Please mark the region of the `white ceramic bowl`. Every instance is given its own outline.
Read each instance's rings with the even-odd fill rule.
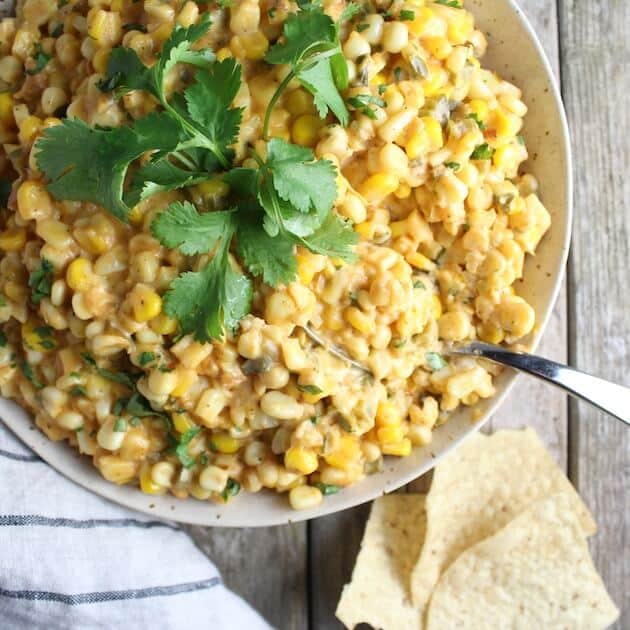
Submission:
[[[512,0],[467,0],[467,8],[474,13],[479,26],[489,37],[489,47],[483,64],[522,88],[529,110],[523,132],[531,158],[526,168],[539,179],[542,199],[552,217],[552,227],[542,242],[535,258],[527,257],[524,280],[518,290],[535,308],[539,322],[529,345],[534,349],[550,315],[561,283],[569,245],[572,190],[570,148],[566,121],[558,90],[540,44],[522,12]],[[333,496],[327,497],[317,509],[297,512],[290,509],[286,496],[265,492],[249,495],[245,493],[227,507],[194,500],[179,501],[170,496],[149,496],[132,487],[113,485],[102,478],[87,458],[80,456],[66,444],[52,442],[34,426],[28,414],[12,402],[0,398],[0,415],[16,434],[55,469],[84,487],[111,500],[157,517],[206,526],[266,526],[313,518],[354,506],[400,487],[429,470],[452,448],[482,426],[505,398],[514,383],[515,375],[506,371],[496,379],[497,396],[477,406],[483,413],[482,421],[471,423],[471,408],[459,412],[435,431],[432,443],[427,447],[415,449],[410,457],[401,459],[387,458],[384,473],[371,476]]]

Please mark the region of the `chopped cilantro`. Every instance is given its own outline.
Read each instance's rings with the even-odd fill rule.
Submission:
[[[126,420],[122,418],[118,418],[115,422],[113,426],[113,431],[116,432],[126,432],[128,427],[127,424]]]
[[[482,121],[477,113],[473,112],[468,115],[467,118],[474,120],[477,124],[480,130],[483,131],[486,129],[486,124]]]
[[[447,366],[447,363],[441,354],[436,352],[427,352],[425,356],[427,362],[433,371],[437,371]]]
[[[522,145],[525,145],[525,140],[523,136],[521,135],[517,135],[516,138],[518,143]]]
[[[356,28],[357,32],[361,33],[362,32],[369,29],[370,27],[370,25],[366,23],[359,23]]]
[[[70,390],[70,394],[72,397],[76,397],[87,396],[87,390],[82,386],[73,386]]]
[[[101,377],[105,379],[125,386],[135,390],[135,380],[128,374],[124,372],[113,372],[107,369],[99,367],[96,361],[92,355],[86,352],[81,353],[81,358],[89,365],[94,368]]]
[[[24,377],[31,382],[36,389],[43,389],[44,385],[37,377],[34,372],[33,368],[27,361],[22,360],[19,365],[21,371]]]
[[[460,164],[457,162],[446,162],[445,165],[446,167],[451,169],[456,172],[456,171],[460,170]]]
[[[51,37],[57,38],[64,33],[64,26],[63,22],[60,22],[50,33]]]
[[[52,287],[54,268],[52,264],[47,259],[42,259],[39,267],[30,273],[28,284],[32,291],[31,300],[34,305],[39,305],[42,299],[50,296]]]
[[[438,4],[454,8],[461,8],[463,7],[462,3],[457,0],[434,0],[435,3]]]
[[[134,30],[139,31],[145,33],[147,32],[147,27],[144,25],[139,23],[135,23],[131,22],[132,23],[127,23],[122,26],[123,30],[126,31],[130,31]]]
[[[413,288],[416,289],[426,289],[426,287],[424,283],[420,280],[414,280],[413,284]]]
[[[35,45],[35,52],[32,58],[35,62],[35,65],[30,68],[25,70],[26,74],[31,75],[37,74],[43,70],[46,66],[52,57],[52,56],[44,51],[41,45],[38,41]]]
[[[477,146],[473,151],[470,157],[471,160],[486,160],[491,159],[494,153],[494,149],[487,144],[489,143],[484,143]]]
[[[149,352],[145,351],[140,353],[138,357],[138,363],[143,367],[148,365],[156,360],[156,356],[154,352]]]
[[[298,384],[297,387],[299,391],[307,393],[311,395],[319,395],[324,391],[319,387],[312,384],[305,384],[307,385]]]
[[[372,104],[382,108],[386,107],[386,103],[382,98],[367,94],[360,94],[350,98],[346,101],[354,108],[373,120],[377,118],[376,110],[369,106]]]
[[[322,495],[327,496],[335,494],[340,491],[340,487],[336,485],[331,484],[319,483],[315,483],[316,487],[321,491]]]
[[[130,420],[129,422],[130,426],[135,427],[139,426],[141,424],[141,420],[139,417],[135,416],[133,416]]]
[[[228,480],[224,490],[222,491],[221,495],[224,501],[228,501],[231,497],[235,496],[239,493],[241,488],[240,483],[232,478],[228,478]]]
[[[407,340],[405,339],[397,338],[393,340],[392,341],[392,345],[395,349],[399,349],[405,346],[407,342]]]
[[[400,67],[396,67],[395,69],[394,67],[394,77],[396,82],[400,82],[402,78],[402,70]]]
[[[191,441],[200,433],[201,429],[200,427],[193,427],[182,434],[175,448],[175,453],[182,465],[186,468],[190,468],[195,465],[195,458],[188,454],[188,448]]]
[[[415,11],[411,10],[401,10],[399,14],[399,19],[402,21],[411,21],[415,20]]]

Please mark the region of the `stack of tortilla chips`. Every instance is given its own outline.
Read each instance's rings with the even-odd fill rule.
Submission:
[[[474,435],[436,467],[428,495],[400,494],[388,495],[374,502],[350,584],[345,586],[335,615],[349,628],[363,622],[384,630],[471,628],[475,630],[503,628],[581,628],[592,630],[607,628],[619,614],[591,560],[586,540],[597,529],[590,513],[533,430],[499,432],[491,436]]]

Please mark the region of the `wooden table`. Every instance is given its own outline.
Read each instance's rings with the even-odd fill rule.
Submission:
[[[630,3],[625,0],[521,0],[521,5],[534,26],[560,79],[572,134],[576,183],[574,231],[567,280],[539,351],[543,354],[630,386],[630,159]],[[264,529],[218,529],[190,528],[194,538],[220,568],[227,584],[253,605],[277,628],[294,630],[342,628],[333,613],[343,584],[349,579],[370,505],[366,505],[311,522]],[[626,427],[536,381],[523,378],[491,423],[492,428],[534,425],[595,515],[600,529],[590,543],[595,562],[622,615],[617,628],[630,628],[630,433]],[[426,489],[426,478],[410,484],[411,490]]]

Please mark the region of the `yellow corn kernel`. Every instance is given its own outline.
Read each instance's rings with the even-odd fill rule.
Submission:
[[[374,329],[374,321],[359,309],[358,307],[352,306],[345,309],[344,316],[347,322],[351,324],[353,328],[362,333],[368,335],[372,333]]]
[[[381,443],[381,450],[383,454],[396,456],[403,457],[409,456],[411,452],[412,446],[411,442],[409,438],[404,438],[399,441],[395,442]]]
[[[167,488],[156,483],[152,480],[151,473],[151,467],[147,465],[143,470],[140,476],[140,487],[142,491],[146,494],[153,495],[160,495],[166,493]]]
[[[375,227],[374,222],[370,221],[366,221],[355,225],[355,230],[363,239],[368,240],[372,238],[374,234]]]
[[[442,60],[447,58],[452,53],[452,46],[446,38],[442,37],[431,37],[423,39],[423,44],[429,53],[438,59]]]
[[[11,125],[14,123],[13,108],[13,95],[9,92],[2,92],[0,95],[0,121],[5,125]]]
[[[120,13],[107,11],[99,9],[90,15],[88,31],[88,35],[93,39],[101,46],[113,46],[118,42],[122,34],[122,27]]]
[[[472,15],[466,11],[457,11],[448,19],[447,36],[452,45],[461,45],[467,42],[474,28],[474,25]]]
[[[329,330],[334,331],[338,331],[344,329],[344,322],[339,310],[337,307],[329,306],[325,308],[323,319],[325,327]]]
[[[409,159],[415,159],[417,158],[428,150],[430,145],[430,141],[426,129],[422,128],[417,131],[410,136],[405,145],[405,150]]]
[[[406,219],[404,220],[397,221],[390,223],[391,234],[393,238],[398,238],[398,237],[406,235],[408,231],[408,223]]]
[[[97,73],[105,74],[107,70],[107,66],[111,50],[112,49],[106,48],[98,49],[92,58],[92,64]]]
[[[377,431],[377,436],[380,443],[383,444],[395,442],[400,442],[404,437],[404,428],[399,424],[397,425],[380,427]]]
[[[158,316],[151,320],[150,325],[151,329],[155,332],[159,334],[166,335],[173,334],[177,330],[178,324],[177,320],[173,319],[161,312]]]
[[[468,104],[471,114],[474,114],[477,119],[484,123],[487,122],[489,114],[489,110],[487,102],[481,99],[472,99]]]
[[[339,446],[336,450],[324,457],[327,464],[336,468],[346,470],[352,466],[360,456],[361,450],[357,439],[347,435],[342,435]]]
[[[323,121],[314,115],[306,114],[298,117],[293,124],[291,128],[291,137],[294,143],[303,146],[311,147],[315,145],[319,135],[319,132],[323,125]]]
[[[197,426],[192,420],[190,416],[187,412],[181,412],[179,413],[173,413],[172,418],[174,427],[180,434],[184,434],[189,430]]]
[[[381,401],[378,405],[376,415],[376,423],[378,427],[391,426],[399,426],[402,421],[402,417],[397,407],[392,403],[388,401]]]
[[[286,468],[294,470],[306,475],[313,473],[318,467],[318,459],[317,455],[313,450],[298,446],[289,448],[284,455],[284,463]]]
[[[210,445],[211,449],[224,454],[232,454],[237,452],[241,446],[241,441],[234,438],[228,433],[215,433],[210,439]]]
[[[171,396],[177,397],[183,396],[193,384],[197,381],[198,377],[197,372],[194,370],[181,367],[177,369],[177,378],[178,376],[177,386],[171,391]]]
[[[200,183],[195,188],[196,192],[205,200],[214,200],[226,196],[229,192],[229,184],[218,178],[213,178]]]
[[[489,323],[486,323],[477,328],[477,334],[481,340],[493,344],[498,344],[502,342],[504,338],[504,333],[502,329]]]
[[[430,116],[426,116],[421,119],[424,125],[425,131],[426,131],[431,150],[436,150],[442,148],[444,144],[443,132],[440,123],[434,118]]]
[[[305,114],[314,114],[316,110],[314,106],[313,97],[303,89],[299,88],[290,92],[286,97],[285,108],[291,115],[296,117]]]
[[[505,112],[498,108],[494,113],[493,127],[496,129],[497,137],[501,139],[505,139],[515,137],[521,129],[522,121],[519,117],[513,114]]]
[[[433,317],[437,320],[441,317],[443,311],[441,301],[437,294],[433,294],[431,300],[431,309]]]
[[[112,0],[110,7],[112,11],[119,12],[123,9],[124,0]]]
[[[89,260],[79,257],[72,261],[69,265],[66,272],[66,281],[69,287],[75,291],[80,292],[86,291],[91,287],[93,280],[92,264]]]
[[[33,321],[29,321],[21,325],[21,331],[22,339],[26,347],[39,352],[46,353],[56,348],[57,344],[51,328]]]
[[[507,144],[509,145],[504,145],[495,150],[492,160],[495,166],[505,172],[508,176],[512,176],[512,172],[516,170],[518,163],[519,155],[517,150],[513,145]]]
[[[217,53],[216,57],[219,62],[232,57],[232,53],[229,47],[223,47],[217,51]]]
[[[42,123],[41,119],[39,117],[30,115],[22,120],[19,125],[19,139],[22,144],[27,144],[31,142],[39,131],[41,127]]]
[[[399,178],[390,173],[377,173],[367,178],[359,187],[359,193],[364,196],[368,202],[376,203],[381,201],[387,196],[395,191],[399,185]]]
[[[448,84],[449,76],[448,72],[443,68],[439,66],[431,66],[430,68],[429,77],[423,81],[422,85],[425,97],[437,96],[437,95],[446,93],[444,87]]]
[[[160,314],[162,306],[162,299],[154,290],[147,286],[137,285],[134,290],[133,295],[132,307],[134,319],[138,322],[147,322]]]
[[[377,86],[385,84],[387,81],[385,75],[380,72],[376,74],[369,81],[370,85]]]
[[[409,197],[411,193],[411,187],[405,183],[401,183],[398,188],[394,191],[394,195],[399,199],[405,199]]]
[[[407,22],[408,29],[411,34],[417,37],[424,35],[427,27],[435,15],[431,9],[427,7],[418,8],[414,13],[414,19]]]
[[[410,265],[421,270],[426,271],[432,271],[435,267],[435,263],[425,256],[419,252],[413,252],[408,254],[405,258]]]
[[[163,43],[169,38],[172,33],[173,28],[171,23],[166,23],[161,25],[151,32],[151,38],[155,42],[159,44]]]
[[[131,208],[129,215],[129,221],[134,225],[140,225],[143,221],[146,208],[145,204],[141,203]]]
[[[11,280],[6,281],[4,288],[4,293],[6,297],[13,301],[17,303],[21,302],[26,296],[26,288],[21,284]]]
[[[269,42],[265,36],[261,31],[257,30],[247,33],[243,33],[239,35],[245,54],[245,58],[249,60],[256,61],[262,59],[267,51],[269,46]]]
[[[18,251],[22,250],[26,241],[26,230],[23,228],[13,228],[0,233],[0,249],[1,249],[7,252]]]
[[[307,254],[298,254],[296,256],[298,275],[301,283],[305,285],[309,285],[317,271],[315,265],[313,264],[314,260],[312,256]]]

